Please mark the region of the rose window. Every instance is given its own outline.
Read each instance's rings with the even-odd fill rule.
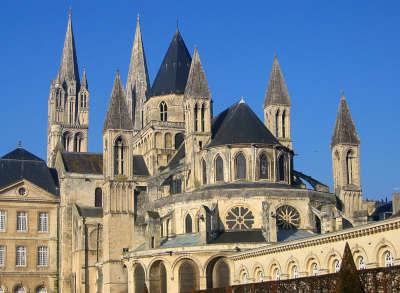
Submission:
[[[276,212],[276,214],[277,226],[281,229],[286,229],[284,230],[291,229],[296,229],[299,227],[300,221],[300,215],[298,211],[294,208],[290,206],[286,205],[279,207]]]
[[[244,207],[234,207],[229,210],[226,216],[226,225],[229,230],[242,230],[251,229],[254,223],[254,217],[252,213],[248,208]]]

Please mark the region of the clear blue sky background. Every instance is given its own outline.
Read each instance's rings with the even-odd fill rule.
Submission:
[[[25,1],[3,0],[0,11],[0,98],[1,102],[0,131],[1,135],[0,154],[4,154],[16,146],[21,139],[25,148],[42,157],[46,158],[47,103],[50,81],[55,77],[59,65],[66,27],[68,6],[72,6],[75,37],[80,68],[87,67],[91,98],[89,151],[101,151],[101,131],[115,71],[118,67],[125,81],[127,72],[137,13],[141,15],[142,30],[151,81],[153,80],[179,20],[179,26],[190,52],[197,44],[206,71],[214,101],[214,113],[218,113],[243,96],[261,118],[263,98],[274,54],[277,52],[292,99],[292,133],[296,154],[295,167],[331,185],[332,181],[330,142],[339,100],[339,91],[344,90],[362,142],[361,151],[362,182],[365,196],[369,198],[387,197],[400,186],[399,164],[400,156],[398,149],[399,141],[400,74],[399,1],[173,1]]]

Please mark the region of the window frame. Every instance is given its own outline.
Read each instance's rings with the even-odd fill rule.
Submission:
[[[39,245],[37,248],[37,266],[40,267],[48,267],[49,263],[49,247],[45,245]]]
[[[49,233],[49,213],[45,211],[40,211],[42,212],[38,212],[38,225],[37,230],[38,228],[38,233]],[[43,231],[42,226],[42,221],[41,223],[42,218],[40,217],[43,215],[45,215],[45,228]]]
[[[24,211],[17,211],[16,218],[16,231],[19,232],[28,232],[28,213]],[[25,229],[19,229],[19,227],[23,225],[19,223],[20,215],[21,214],[23,213],[24,215],[25,216],[20,219],[25,218]]]
[[[5,267],[6,263],[6,246],[2,244],[0,246],[0,267]]]
[[[4,210],[0,210],[0,232],[6,232],[7,228],[7,211],[3,209]]]
[[[17,244],[15,251],[15,266],[18,267],[26,267],[27,265],[27,251],[26,246],[18,245]],[[21,257],[20,253],[24,253],[22,254],[23,258],[21,259],[18,258]],[[23,251],[19,251],[20,247],[22,250]]]

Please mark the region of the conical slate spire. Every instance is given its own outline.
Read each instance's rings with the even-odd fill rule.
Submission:
[[[338,144],[349,144],[356,145],[361,144],[354,124],[352,119],[351,114],[344,95],[342,95],[340,102],[338,111],[336,121],[334,132],[332,137],[332,141],[331,145],[334,146]]]
[[[286,105],[290,106],[290,98],[286,84],[279,64],[277,56],[275,56],[274,59],[272,69],[269,80],[267,90],[265,95],[264,106],[273,105]]]
[[[61,81],[75,81],[79,85],[80,80],[79,75],[77,58],[74,37],[73,33],[72,20],[72,15],[69,11],[67,29],[65,38],[63,50],[60,67],[59,72]]]
[[[110,129],[114,129],[133,130],[133,125],[127,107],[125,99],[125,96],[119,73],[118,71],[115,78],[108,110],[106,116],[104,124],[103,131]]]
[[[82,79],[81,86],[84,88],[88,89],[88,85],[87,78],[86,69],[83,70]]]
[[[126,88],[126,98],[129,112],[131,113],[132,120],[136,129],[140,129],[142,124],[141,122],[143,106],[146,100],[147,94],[147,90],[150,84],[149,79],[144,49],[141,32],[139,15],[137,19],[136,29],[134,39],[131,56],[127,79]]]
[[[191,57],[184,42],[179,30],[177,29],[174,35],[152,86],[151,93],[152,96],[164,95],[173,93],[176,94],[183,94],[185,89],[190,67],[191,63]]]
[[[191,65],[187,82],[185,90],[185,96],[195,97],[210,98],[210,93],[207,80],[201,62],[197,47],[195,48]]]

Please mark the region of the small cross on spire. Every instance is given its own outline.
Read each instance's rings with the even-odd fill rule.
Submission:
[[[70,17],[71,19],[72,15],[72,8],[73,7],[69,6],[68,11],[68,17]]]
[[[17,144],[17,148],[22,148],[22,141],[20,140],[18,140]]]

